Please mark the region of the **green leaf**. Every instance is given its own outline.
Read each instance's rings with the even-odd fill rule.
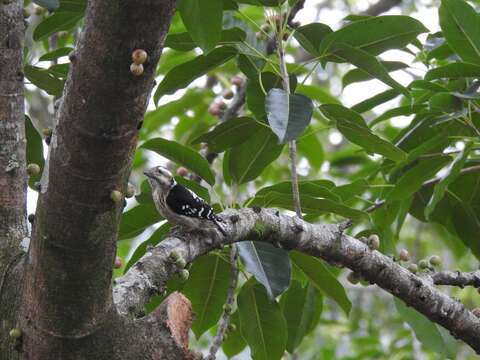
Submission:
[[[460,174],[460,172],[464,165],[472,147],[471,143],[464,148],[464,150],[457,154],[455,158],[448,168],[446,172],[442,174],[439,182],[435,185],[433,193],[425,209],[425,217],[429,219],[434,210],[437,205],[443,198],[446,192],[449,185],[454,181],[455,181]]]
[[[165,41],[165,47],[180,51],[187,51],[192,50],[198,45],[194,41],[191,36],[187,31],[182,33],[177,33],[168,35]],[[228,44],[238,42],[240,42],[245,39],[246,35],[244,31],[238,28],[232,28],[221,31],[221,36],[219,44]]]
[[[480,21],[480,16],[465,0],[442,0],[439,12],[440,24],[442,32],[450,47],[465,61],[474,63],[480,65],[480,28],[478,25]]]
[[[394,298],[395,305],[402,319],[409,324],[413,331],[414,331],[417,338],[426,348],[434,351],[439,354],[452,359],[456,358],[457,351],[454,345],[456,341],[446,332],[440,332],[440,328],[423,315],[418,312],[414,309],[406,306],[398,299]]]
[[[476,77],[480,77],[480,66],[474,64],[468,63],[457,62],[438,67],[430,70],[426,74],[424,79],[428,81],[441,78],[455,78]]]
[[[60,0],[60,6],[57,10],[57,12],[63,11],[68,12],[77,12],[82,13],[85,11],[87,4],[87,0]]]
[[[254,114],[255,118],[259,120],[263,120],[266,115],[266,111],[265,100],[266,96],[263,90],[268,93],[271,89],[276,88],[282,88],[283,86],[281,78],[273,73],[269,72],[264,72],[260,74],[261,78],[253,80],[248,82],[247,87],[246,96],[246,100],[249,110]],[[290,86],[292,91],[294,91],[296,84],[296,77],[292,76],[290,78]]]
[[[24,68],[25,77],[34,85],[45,91],[49,94],[57,97],[62,95],[64,84],[64,82],[52,75],[52,73],[45,69],[33,66],[27,65]]]
[[[319,55],[319,51],[320,45],[325,36],[332,33],[332,29],[328,25],[321,23],[311,23],[297,28],[293,35],[295,38],[306,51],[313,55]]]
[[[316,288],[310,285],[303,287],[299,281],[293,280],[287,292],[282,297],[280,303],[287,325],[288,331],[287,350],[292,354],[300,344],[305,336],[317,321],[322,309],[322,297]]]
[[[310,123],[313,111],[313,103],[309,98],[303,95],[291,94],[282,89],[274,89],[269,90],[265,103],[268,120],[273,132],[277,135],[280,143],[285,143],[289,141],[296,140]]]
[[[64,56],[68,56],[73,50],[73,48],[71,47],[63,47],[54,50],[43,55],[39,58],[39,61],[51,61],[60,58]]]
[[[74,27],[79,20],[83,17],[83,13],[75,12],[71,12],[61,11],[55,13],[44,20],[39,24],[38,24],[33,33],[33,38],[36,42],[42,40],[59,31],[64,31],[69,30]]]
[[[371,54],[358,48],[353,47],[342,43],[336,43],[331,46],[330,50],[338,57],[354,65],[373,78],[380,80],[391,87],[404,95],[409,96],[408,90],[392,78],[385,67]]]
[[[208,133],[203,134],[192,141],[192,144],[197,144],[203,142],[208,143],[209,147],[209,150],[216,152],[222,152],[232,147],[239,145],[245,141],[257,131],[261,126],[254,119],[247,117],[241,117],[239,118],[231,119],[225,122],[221,123]]]
[[[35,163],[40,166],[40,174],[36,175],[29,176],[28,181],[30,187],[33,188],[34,183],[40,181],[44,166],[43,147],[42,138],[37,131],[34,126],[30,118],[25,114],[25,130],[27,143],[26,144],[26,156],[27,164]]]
[[[314,286],[324,294],[332,299],[340,306],[347,316],[351,309],[351,303],[346,294],[345,290],[341,284],[321,261],[315,258],[296,251],[291,251],[290,256],[292,263],[302,271],[309,280],[312,285]]]
[[[239,314],[237,310],[230,316],[230,324],[235,326],[234,330],[228,330],[228,337],[223,339],[222,345],[222,349],[225,354],[229,359],[241,352],[247,345],[244,339],[241,334],[240,327],[240,323]]]
[[[419,21],[407,16],[384,16],[372,17],[350,23],[341,29],[330,34],[325,37],[320,46],[320,54],[324,55],[330,52],[332,45],[341,43],[356,47],[373,55],[377,55],[389,49],[401,49],[413,41],[420,34],[429,31]]]
[[[372,109],[377,106],[395,98],[400,94],[396,89],[389,89],[374,96],[358,103],[351,107],[351,110],[361,113],[365,112]]]
[[[129,210],[123,214],[120,223],[119,233],[118,238],[119,240],[131,238],[136,236],[143,232],[146,228],[162,220],[163,219],[153,204],[153,203],[149,204],[141,204]]]
[[[148,239],[140,244],[135,250],[125,267],[124,273],[126,273],[130,267],[134,265],[146,252],[148,247],[152,247],[155,246],[167,236],[171,228],[171,224],[165,223],[157,229]]]
[[[321,104],[328,103],[341,104],[337,97],[335,97],[329,93],[329,91],[323,88],[318,85],[313,86],[311,85],[299,85],[297,89],[296,88],[296,93],[304,95],[316,101]]]
[[[395,161],[403,161],[406,157],[406,153],[388,141],[383,139],[372,133],[361,116],[357,113],[340,105],[329,104],[320,106],[322,112],[328,117],[336,121],[338,130],[351,142],[364,148],[367,152],[380,154]]]
[[[33,0],[32,2],[40,6],[45,8],[50,11],[55,11],[59,6],[59,0]]]
[[[340,197],[342,201],[347,201],[352,199],[356,196],[359,196],[369,188],[368,182],[364,179],[358,179],[348,184],[342,185],[332,189],[332,192]]]
[[[312,168],[316,170],[320,170],[325,158],[324,150],[317,133],[312,127],[308,127],[304,135],[298,139],[297,143],[297,147],[299,156],[304,156],[308,160],[309,164]]]
[[[302,195],[308,195],[314,197],[318,197],[330,199],[334,201],[340,201],[340,198],[333,193],[332,190],[335,191],[335,184],[328,180],[311,180],[307,181],[299,181],[299,190]],[[291,181],[284,181],[271,186],[264,187],[257,191],[256,196],[265,196],[269,193],[274,192],[292,195],[292,188]]]
[[[391,118],[399,116],[406,116],[417,113],[426,109],[425,105],[405,105],[407,106],[402,106],[385,111],[384,113],[369,123],[369,127],[371,128],[380,123]]]
[[[459,98],[449,93],[441,92],[433,95],[428,101],[429,106],[431,110],[435,111],[439,111],[449,113],[463,109],[462,108],[462,102]]]
[[[194,172],[201,177],[211,185],[215,184],[215,177],[211,170],[210,166],[207,160],[194,150],[176,142],[160,138],[157,138],[146,141],[141,147],[155,152],[174,162],[187,168]]]
[[[184,63],[175,67],[167,73],[159,85],[155,93],[154,98],[156,104],[162,95],[168,94],[172,94],[177,90],[185,87],[197,78],[218,67],[232,58],[237,54],[237,50],[235,48],[228,46],[224,46],[222,47],[216,48],[206,55],[201,55],[190,61]]]
[[[255,276],[256,280],[264,286],[269,296],[272,300],[284,292],[288,287],[290,283],[291,265],[288,254],[285,250],[277,248],[268,243],[249,241],[237,243],[240,257],[245,266],[246,270],[250,273]],[[265,231],[259,223],[257,231],[261,232]]]
[[[241,333],[249,345],[252,353],[252,359],[257,360],[280,360],[284,353],[286,347],[287,337],[287,325],[278,303],[270,300],[264,287],[258,284],[247,282],[241,289],[237,299]]]
[[[249,139],[238,146],[231,148],[230,153],[228,167],[229,165],[229,173],[232,178],[238,185],[253,180],[262,173],[262,171],[280,155],[283,145],[278,144],[274,133],[266,127],[262,126]]]
[[[207,1],[201,0],[179,0],[177,3],[177,9],[180,13],[183,22],[193,40],[206,52],[211,51],[220,40],[222,28],[223,0],[211,0]]]
[[[326,214],[335,214],[357,221],[365,218],[366,214],[362,211],[346,206],[339,202],[326,198],[317,198],[301,194],[300,196],[302,211],[306,213],[319,215]],[[256,205],[264,207],[278,207],[294,211],[294,207],[292,197],[288,195],[272,191],[264,195],[255,197],[251,204],[252,205]]]
[[[353,83],[361,82],[370,80],[374,78],[367,72],[361,69],[352,69],[345,74],[342,79],[342,84],[343,88]],[[396,61],[384,61],[379,63],[389,72],[391,72],[406,68],[409,66],[404,63]]]
[[[423,183],[431,178],[443,167],[451,160],[448,156],[441,156],[439,157],[420,160],[417,165],[411,168],[400,177],[396,183],[395,187],[387,196],[387,201],[389,202],[397,200],[401,200],[409,197],[412,195],[422,187]]]
[[[190,300],[195,314],[192,329],[198,339],[203,333],[216,324],[223,312],[223,305],[226,299],[230,280],[230,264],[220,256],[214,255],[206,255],[197,259],[190,270],[190,276],[188,281],[182,291]]]

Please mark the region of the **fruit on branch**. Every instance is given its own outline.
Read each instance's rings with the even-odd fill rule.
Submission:
[[[132,52],[132,60],[134,64],[139,65],[144,64],[146,61],[148,57],[148,55],[146,51],[142,49],[137,49]]]
[[[139,76],[143,74],[144,70],[143,65],[141,64],[132,63],[130,66],[130,70],[133,75],[135,76]]]
[[[184,258],[181,257],[179,258],[175,261],[175,263],[178,267],[183,269],[184,267],[185,269],[186,263],[186,262]]]
[[[30,163],[32,164],[28,164],[26,171],[29,176],[34,176],[40,174],[40,172],[41,170],[39,165],[34,163]]]
[[[115,203],[120,203],[123,199],[123,195],[120,191],[116,190],[113,190],[110,194],[110,196],[111,200]]]
[[[442,265],[441,264],[441,258],[439,256],[435,255],[434,255],[430,257],[429,260],[430,265],[434,267]]]
[[[426,259],[422,259],[421,261],[420,259],[418,266],[419,264],[420,269],[428,269],[429,267],[429,263]]]
[[[417,264],[413,263],[409,265],[407,269],[412,273],[415,274],[418,272],[419,268]]]
[[[188,170],[184,167],[179,167],[177,170],[177,175],[180,176],[184,177],[188,175]]]
[[[179,273],[179,275],[180,279],[184,282],[188,280],[189,276],[189,271],[185,269],[182,269]]]
[[[408,251],[405,249],[401,249],[399,253],[399,258],[401,261],[405,261],[405,262],[410,260],[410,256]]]
[[[20,329],[16,327],[16,328],[11,329],[9,333],[9,336],[14,339],[17,339],[21,337],[22,333]]]
[[[116,257],[114,263],[114,268],[117,269],[121,268],[123,265],[123,261],[121,257],[117,256]]]
[[[380,247],[380,240],[378,236],[379,235],[373,234],[369,236],[368,241],[368,245],[370,249],[374,250],[378,250]]]

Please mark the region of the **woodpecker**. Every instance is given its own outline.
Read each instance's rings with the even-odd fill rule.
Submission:
[[[156,166],[144,172],[152,189],[152,194],[153,200],[157,209],[161,215],[174,225],[178,225],[189,230],[201,230],[209,227],[210,224],[214,225],[225,237],[225,231],[221,225],[222,219],[215,214],[211,206],[189,189],[176,182],[171,172],[167,169],[161,166]]]

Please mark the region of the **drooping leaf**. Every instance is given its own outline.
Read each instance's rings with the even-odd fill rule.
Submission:
[[[156,209],[152,202],[152,204],[141,204],[129,210],[123,214],[120,223],[119,233],[118,238],[119,240],[131,238],[136,236],[143,232],[146,228],[162,220],[163,219]]]
[[[342,43],[361,49],[373,55],[377,55],[389,49],[399,49],[403,48],[414,40],[420,34],[428,31],[420,21],[407,16],[388,15],[390,16],[384,16],[372,17],[350,23],[344,27],[326,36],[320,46],[320,54],[326,54],[330,52],[332,45]]]
[[[141,147],[155,152],[178,164],[186,167],[201,177],[211,185],[215,184],[215,177],[211,170],[208,161],[197,152],[190,148],[173,141],[168,140],[161,138],[157,138],[146,141]]]
[[[280,360],[284,353],[287,341],[287,325],[278,303],[270,300],[266,291],[262,285],[251,282],[247,282],[242,288],[237,298],[241,332],[250,347],[252,354],[252,359],[257,360]]]
[[[229,148],[239,145],[245,141],[261,127],[254,119],[247,117],[241,117],[239,118],[231,119],[216,126],[213,130],[198,137],[192,141],[192,144],[196,144],[204,142],[209,144],[209,150],[216,152],[222,152]]]
[[[73,48],[71,47],[63,47],[54,50],[43,55],[39,58],[39,61],[51,61],[59,58],[64,56],[68,56],[73,50]]]
[[[443,34],[447,41],[449,46],[465,61],[480,65],[480,29],[478,25],[480,21],[480,16],[465,0],[442,0],[439,12],[440,24]]]
[[[269,129],[261,126],[256,133],[252,135],[249,139],[238,146],[231,148],[230,153],[228,167],[229,165],[229,173],[233,180],[239,185],[252,180],[261,174],[264,169],[280,155],[283,145],[277,143],[276,135]]]
[[[36,42],[46,38],[51,35],[59,31],[64,31],[69,30],[74,27],[79,20],[83,17],[83,12],[75,12],[59,11],[48,17],[39,24],[38,24],[33,33],[33,38]]]
[[[304,337],[317,321],[322,309],[322,297],[318,290],[309,284],[303,287],[299,281],[293,280],[287,292],[282,297],[280,303],[287,324],[288,332],[287,349],[291,354],[300,345]]]
[[[353,69],[349,71],[343,76],[342,81],[342,85],[344,88],[349,85],[354,83],[366,81],[370,80],[374,78],[371,74],[359,68]],[[384,61],[379,63],[389,72],[400,70],[408,67],[408,65],[402,62],[394,61]]]
[[[330,51],[335,54],[335,56],[354,65],[373,78],[375,78],[383,82],[404,95],[409,96],[408,90],[391,77],[385,67],[372,55],[366,51],[341,43],[336,43],[331,46]]]
[[[188,281],[182,291],[191,301],[195,317],[192,325],[192,329],[198,339],[203,333],[216,324],[223,312],[223,308],[227,295],[230,278],[230,264],[218,255],[206,255],[197,259],[190,270],[190,276]]]
[[[323,263],[319,260],[315,258],[296,251],[293,251],[289,253],[293,264],[303,272],[309,280],[311,284],[321,291],[324,294],[329,297],[337,303],[348,316],[351,308],[351,303],[347,296],[343,287]]]
[[[285,143],[289,141],[296,140],[310,123],[313,111],[313,103],[309,98],[303,95],[293,94],[288,94],[285,90],[272,88],[268,93],[265,103],[268,121],[273,131],[277,136],[280,143]]]
[[[336,121],[338,130],[350,141],[363,148],[368,152],[381,154],[395,161],[401,161],[406,158],[406,154],[400,149],[388,141],[383,139],[372,133],[361,116],[357,113],[340,105],[330,104],[320,106],[323,113],[331,119]]]
[[[228,46],[224,46],[215,49],[205,55],[201,55],[193,59],[175,67],[167,73],[159,85],[154,95],[154,100],[156,104],[162,95],[174,93],[177,90],[185,87],[197,78],[205,74],[209,71],[221,65],[231,59],[237,54],[237,50],[235,48]]]
[[[434,351],[439,354],[449,358],[455,358],[457,353],[454,339],[447,333],[439,331],[439,327],[414,309],[406,306],[399,300],[394,298],[395,305],[403,320],[408,323],[414,332],[417,338],[426,348]]]
[[[439,182],[435,185],[433,193],[425,209],[425,217],[429,219],[434,210],[438,203],[442,200],[449,185],[459,176],[460,172],[464,165],[470,152],[472,145],[468,144],[464,149],[464,150],[457,154],[455,158],[450,165],[445,173],[441,177]]]
[[[420,189],[424,182],[428,180],[450,161],[449,156],[438,156],[440,157],[420,160],[419,163],[404,173],[398,180],[394,188],[387,196],[387,201],[401,200],[407,198]]]
[[[288,287],[290,283],[291,265],[288,254],[285,250],[277,248],[268,243],[247,241],[238,243],[239,255],[245,265],[246,270],[256,277],[258,282],[264,286],[269,296],[272,300],[284,292]],[[260,227],[257,231],[264,231]]]
[[[63,92],[64,82],[53,76],[51,72],[46,69],[28,65],[27,64],[24,68],[25,77],[33,84],[41,89],[45,91],[49,94],[55,96],[61,96],[62,92]]]

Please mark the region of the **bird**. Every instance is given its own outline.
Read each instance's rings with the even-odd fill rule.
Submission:
[[[143,172],[152,188],[152,195],[154,203],[159,213],[171,223],[179,226],[188,231],[202,231],[213,225],[219,230],[222,235],[226,236],[226,233],[221,224],[223,221],[219,216],[215,214],[211,206],[191,190],[176,182],[173,175],[167,168],[160,166],[156,166]]]

